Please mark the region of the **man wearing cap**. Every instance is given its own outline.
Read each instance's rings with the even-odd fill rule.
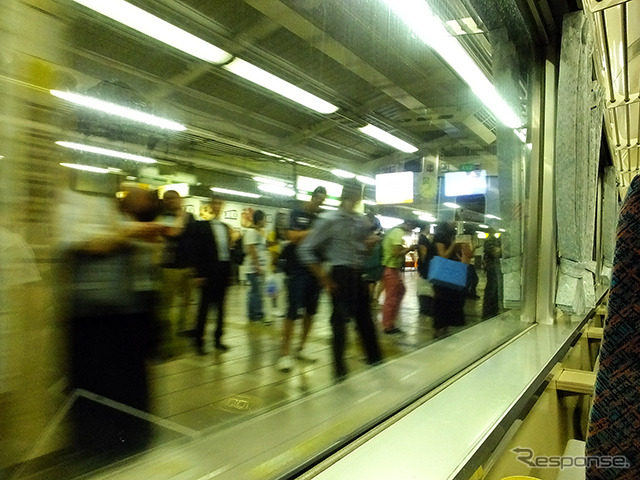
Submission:
[[[283,249],[281,256],[285,264],[285,272],[288,277],[287,285],[289,306],[284,323],[280,356],[276,364],[277,369],[285,372],[293,369],[293,360],[290,350],[295,321],[299,316],[300,310],[304,310],[302,317],[302,329],[300,335],[300,340],[295,355],[296,359],[303,361],[311,361],[315,360],[302,352],[311,328],[314,316],[316,312],[321,288],[316,278],[305,266],[301,265],[296,256],[296,248],[308,234],[317,217],[326,198],[326,187],[319,186],[313,192],[310,200],[300,208],[293,209],[290,215],[289,228],[287,236],[290,243]]]
[[[417,246],[404,247],[404,242],[403,237],[415,227],[415,223],[408,221],[404,221],[403,223],[393,228],[385,235],[382,245],[383,250],[382,261],[384,268],[382,279],[385,296],[382,314],[382,323],[383,331],[387,334],[395,334],[403,332],[396,326],[396,322],[402,300],[406,291],[402,276],[403,267],[405,262],[405,255],[409,252],[415,250]]]
[[[365,351],[367,364],[375,364],[383,360],[378,342],[369,304],[370,300],[368,288],[363,278],[365,260],[369,250],[380,238],[371,234],[371,225],[368,219],[354,210],[362,198],[362,186],[356,180],[347,180],[342,191],[340,208],[320,216],[310,233],[298,247],[297,255],[301,263],[309,268],[331,295],[333,307],[331,322],[333,337],[334,375],[339,382],[347,376],[347,365],[345,360],[346,338],[346,327],[349,316],[354,318],[362,345]],[[328,266],[329,270],[323,268],[323,262]]]

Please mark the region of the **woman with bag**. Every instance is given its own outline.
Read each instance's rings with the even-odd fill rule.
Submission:
[[[435,336],[437,338],[446,335],[450,326],[462,326],[465,324],[464,313],[465,291],[434,284],[434,298],[433,309]],[[436,253],[436,255],[452,260],[461,262],[465,260],[469,261],[471,246],[468,244],[456,242],[456,230],[453,223],[446,222],[437,224],[433,241]]]

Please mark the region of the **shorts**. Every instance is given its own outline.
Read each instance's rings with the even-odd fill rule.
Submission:
[[[321,289],[321,287],[316,278],[309,270],[297,270],[287,278],[289,307],[287,313],[287,318],[293,320],[302,316],[302,310],[309,315],[313,315],[317,312],[317,308]]]

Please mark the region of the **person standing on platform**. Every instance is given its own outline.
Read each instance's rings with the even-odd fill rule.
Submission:
[[[382,311],[382,327],[385,334],[395,334],[402,333],[402,330],[395,325],[400,308],[401,301],[407,291],[403,281],[402,275],[406,254],[412,251],[416,250],[416,246],[405,247],[403,237],[412,231],[416,224],[409,221],[405,221],[400,225],[395,227],[386,233],[382,241],[382,263],[384,267],[382,278],[385,294],[385,299]]]
[[[378,236],[371,234],[371,225],[368,219],[354,210],[362,198],[362,185],[354,180],[345,182],[341,196],[341,203],[339,209],[320,216],[311,231],[298,247],[297,255],[301,263],[307,266],[331,295],[333,307],[331,318],[333,337],[332,345],[335,377],[339,381],[343,380],[348,372],[345,356],[346,342],[346,325],[349,317],[353,317],[369,364],[377,364],[382,358],[370,309],[369,290],[363,278],[365,259],[373,244],[379,240]],[[323,269],[322,262],[327,264],[329,270]]]
[[[446,335],[450,326],[462,326],[465,324],[464,313],[464,308],[466,292],[438,285],[434,285],[434,322],[435,336],[440,337]],[[451,260],[462,261],[461,250],[461,245],[456,242],[456,228],[452,223],[446,222],[439,222],[436,228],[433,243],[435,247],[437,255]]]
[[[501,241],[496,235],[495,229],[490,228],[488,232],[488,237],[483,246],[483,265],[486,272],[486,284],[484,294],[482,309],[482,319],[488,319],[500,313],[500,300],[502,288],[502,276],[500,268],[500,260],[502,253]]]
[[[192,296],[192,285],[194,270],[194,232],[196,220],[192,215],[183,209],[181,196],[174,190],[166,190],[162,198],[165,210],[159,221],[168,227],[165,236],[165,244],[162,265],[161,306],[160,316],[162,320],[162,342],[160,348],[163,356],[170,357],[176,353],[176,334],[185,330]],[[173,314],[177,308],[177,326]],[[180,300],[176,306],[176,299]]]
[[[257,210],[253,212],[253,219],[252,226],[245,231],[243,243],[246,251],[246,255],[244,261],[245,270],[250,286],[247,297],[247,311],[250,322],[258,322],[265,321],[264,304],[263,298],[264,292],[264,284],[269,262],[269,253],[266,246],[266,240],[264,230],[266,223],[266,216],[262,210]]]
[[[232,230],[230,226],[220,220],[224,202],[220,197],[213,195],[210,200],[212,220],[196,222],[195,261],[197,276],[196,283],[201,287],[201,296],[198,310],[195,334],[195,343],[199,355],[206,354],[204,337],[206,323],[210,305],[214,303],[217,307],[217,317],[216,328],[214,332],[214,347],[220,351],[227,351],[229,347],[222,342],[222,337],[224,333],[225,307],[225,300],[231,271],[230,250],[235,240],[232,235]]]
[[[309,201],[305,203],[303,207],[294,209],[291,213],[288,235],[289,243],[282,255],[288,278],[287,282],[289,306],[284,323],[280,356],[276,364],[277,368],[282,371],[290,371],[293,367],[293,360],[290,351],[295,322],[300,314],[300,310],[304,310],[302,320],[302,329],[300,333],[300,340],[295,355],[297,359],[305,361],[315,360],[302,352],[313,323],[313,317],[317,311],[318,303],[321,287],[316,278],[309,269],[304,266],[298,261],[296,253],[297,246],[304,240],[309,233],[321,210],[321,206],[326,198],[326,189],[320,185],[314,191]]]
[[[417,249],[418,255],[417,269],[420,276],[418,286],[419,309],[421,315],[433,316],[433,286],[428,280],[428,274],[430,261],[435,255],[435,248],[429,237],[430,225],[426,224],[422,229],[418,239]]]

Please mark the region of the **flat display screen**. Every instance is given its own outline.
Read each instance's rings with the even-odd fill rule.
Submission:
[[[413,203],[414,198],[414,173],[409,171],[407,172],[400,172],[380,174],[376,174],[376,203],[381,204]]]
[[[448,197],[453,197],[471,195],[486,194],[487,190],[487,185],[486,170],[476,170],[469,172],[450,172],[444,174],[444,194]]]

